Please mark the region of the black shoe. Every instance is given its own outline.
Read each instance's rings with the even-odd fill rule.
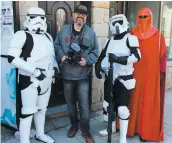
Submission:
[[[83,137],[85,141],[85,143],[95,143],[91,134],[89,132],[87,133],[82,134]]]
[[[78,126],[71,126],[71,127],[68,132],[68,135],[66,135],[70,138],[73,138],[76,134],[79,128]]]

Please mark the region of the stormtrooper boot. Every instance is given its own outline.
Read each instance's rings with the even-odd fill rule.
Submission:
[[[26,118],[22,119],[21,117],[20,122],[19,129],[20,135],[20,143],[30,143],[30,130],[33,116],[34,115],[30,116]]]
[[[36,140],[43,141],[41,142],[48,143],[54,143],[55,141],[49,136],[44,133],[45,118],[45,115],[46,109],[42,109],[44,110],[38,111],[34,114],[34,119],[36,130]]]
[[[102,136],[107,136],[108,134],[108,132],[107,127],[106,129],[99,131],[99,135]],[[116,133],[116,122],[114,120],[112,123],[112,134]]]
[[[121,120],[120,118],[120,138],[119,143],[127,143],[126,134],[127,136],[128,124],[128,120]]]

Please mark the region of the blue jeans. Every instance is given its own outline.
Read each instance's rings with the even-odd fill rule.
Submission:
[[[74,80],[65,80],[64,78],[64,90],[65,100],[66,100],[69,112],[71,124],[75,126],[78,126],[77,109],[76,102],[78,97],[79,108],[80,112],[80,128],[82,133],[88,133],[90,129],[89,119],[90,119],[89,101],[89,79],[87,78],[88,79]]]

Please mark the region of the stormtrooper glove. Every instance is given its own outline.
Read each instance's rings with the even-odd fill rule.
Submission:
[[[33,76],[34,74],[34,77],[41,81],[45,78],[46,78],[45,74],[42,72],[46,70],[45,69],[37,68],[34,70]]]
[[[118,63],[123,65],[127,65],[127,62],[128,56],[123,56],[119,57],[112,53],[109,53],[109,62],[112,63],[110,62]]]

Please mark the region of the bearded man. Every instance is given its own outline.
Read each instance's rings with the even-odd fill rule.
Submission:
[[[86,21],[88,12],[86,7],[83,5],[78,5],[75,9],[73,15],[73,23],[68,25],[64,25],[63,27],[57,35],[55,42],[55,48],[56,58],[58,62],[61,66],[60,65],[60,69],[63,79],[65,100],[66,100],[69,112],[71,124],[72,125],[68,133],[68,137],[71,138],[75,136],[79,128],[79,123],[77,117],[76,95],[78,95],[78,99],[80,112],[80,127],[81,131],[86,143],[94,143],[93,139],[89,131],[90,130],[89,119],[90,115],[89,100],[89,76],[91,72],[92,66],[97,61],[98,57],[98,46],[97,42],[96,35],[93,29],[86,25]]]

